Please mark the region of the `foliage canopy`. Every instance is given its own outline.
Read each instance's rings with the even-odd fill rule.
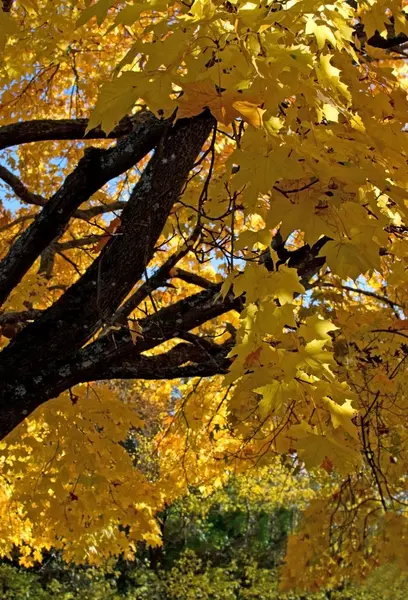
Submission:
[[[68,560],[93,562],[114,554],[132,555],[138,541],[160,544],[159,511],[193,487],[209,492],[222,484],[229,475],[276,463],[276,478],[301,487],[308,472],[316,479],[300,528],[289,540],[284,575],[287,586],[318,587],[345,578],[362,577],[381,564],[406,565],[407,514],[407,337],[407,108],[405,48],[408,32],[405,1],[389,1],[243,0],[96,0],[3,0],[0,15],[0,132],[2,199],[0,218],[0,342],[0,462],[0,552],[7,555],[17,544],[27,565],[52,546],[61,549]]]

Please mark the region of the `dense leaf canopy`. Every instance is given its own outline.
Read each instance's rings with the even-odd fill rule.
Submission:
[[[0,12],[0,302],[0,438],[0,552],[6,556],[17,544],[27,565],[52,546],[62,550],[68,560],[96,562],[115,553],[131,556],[138,541],[160,545],[159,511],[192,488],[209,494],[232,474],[276,464],[287,473],[286,485],[302,486],[307,473],[315,478],[300,527],[289,539],[284,573],[285,585],[317,587],[346,578],[363,577],[381,564],[406,565],[408,440],[407,355],[408,252],[406,219],[408,188],[406,48],[408,33],[405,0],[334,0],[330,5],[314,0],[97,0],[3,0]]]

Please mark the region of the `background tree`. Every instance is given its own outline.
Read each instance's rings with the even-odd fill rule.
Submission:
[[[147,1],[48,2],[44,0],[5,1],[0,16],[1,77],[0,177],[4,183],[0,247],[1,349],[0,430],[2,439],[1,552],[7,555],[16,543],[29,563],[52,545],[69,559],[95,561],[112,554],[132,555],[139,540],[158,545],[161,531],[156,515],[192,487],[211,489],[232,474],[270,463],[280,453],[288,470],[319,470],[318,496],[308,506],[302,530],[290,540],[285,571],[287,585],[321,586],[339,579],[363,576],[384,562],[406,563],[401,542],[406,534],[406,224],[406,162],[405,3],[394,0],[363,3],[337,1],[327,6],[313,0],[252,2],[209,0],[189,2]]]

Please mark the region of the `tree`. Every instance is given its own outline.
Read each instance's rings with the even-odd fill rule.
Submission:
[[[3,1],[0,24],[2,90],[0,140],[4,188],[1,221],[0,295],[1,299],[0,418],[3,473],[1,501],[4,514],[1,552],[6,553],[17,543],[28,560],[41,558],[41,548],[63,547],[67,558],[95,560],[104,555],[133,551],[136,541],[161,542],[156,513],[192,486],[211,487],[231,473],[267,463],[279,453],[288,469],[320,471],[319,496],[310,503],[303,529],[289,544],[286,572],[288,582],[316,586],[339,578],[364,575],[380,563],[405,560],[397,540],[406,536],[406,259],[406,93],[404,44],[408,40],[404,1],[360,3],[338,0],[329,5],[312,0],[244,2],[240,0],[49,2],[42,0]]]

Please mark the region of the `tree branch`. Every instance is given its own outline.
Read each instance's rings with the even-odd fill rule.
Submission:
[[[311,287],[329,287],[335,289],[340,289],[351,292],[356,294],[363,295],[376,299],[379,301],[389,305],[391,308],[398,307],[404,309],[405,306],[391,300],[387,297],[377,293],[359,288],[355,288],[351,286],[345,285],[341,285],[340,288],[334,284],[321,282],[317,282],[317,283]]]
[[[156,151],[135,187],[123,212],[119,230],[108,242],[99,256],[80,279],[51,307],[35,322],[27,326],[1,354],[0,372],[9,379],[16,379],[17,374],[26,376],[78,350],[109,318],[143,274],[154,252],[157,242],[173,205],[180,193],[199,153],[216,121],[206,110],[202,115],[189,119],[180,119],[173,127],[169,126],[168,136]],[[13,365],[14,375],[9,372],[9,364]],[[35,369],[33,363],[33,350],[35,354]],[[41,339],[41,349],[37,346]]]
[[[108,363],[112,360],[119,361],[125,357],[130,358],[137,356],[142,352],[149,350],[173,338],[177,338],[208,321],[233,310],[241,312],[244,306],[244,297],[235,297],[231,290],[224,299],[219,295],[222,283],[213,284],[210,288],[190,296],[160,310],[153,314],[138,321],[142,334],[134,345],[127,327],[112,331],[86,347],[78,354],[78,360],[88,367],[93,369]]]
[[[2,304],[40,254],[55,238],[60,236],[69,220],[77,208],[108,181],[124,172],[144,157],[158,142],[165,128],[165,122],[157,120],[153,115],[143,113],[143,118],[129,135],[119,140],[116,146],[108,150],[88,148],[76,168],[66,179],[62,186],[45,205],[42,210],[10,249],[7,255],[0,263],[0,304]]]
[[[49,199],[37,194],[31,193],[19,178],[5,167],[0,164],[0,178],[8,185],[9,185],[17,197],[25,203],[43,207],[49,200]],[[77,209],[72,216],[87,221],[96,216],[107,213],[122,210],[127,203],[123,201],[117,201],[107,205],[100,205],[88,208],[89,209]]]
[[[132,360],[123,360],[109,364],[106,370],[102,369],[92,374],[92,380],[104,379],[108,378],[113,379],[145,379],[149,380],[183,378],[182,377],[210,376],[227,373],[231,360],[226,357],[232,348],[229,342],[222,345],[213,344],[211,348],[204,349],[189,343],[180,343],[171,350],[165,353],[152,357],[146,357],[142,355]]]
[[[108,135],[98,127],[85,134],[88,123],[88,119],[68,119],[54,120],[50,119],[40,120],[34,120],[14,123],[0,127],[0,150],[16,145],[20,144],[43,141],[68,140],[101,139],[115,139],[131,133],[135,125],[138,121],[140,113],[133,116],[125,117]]]
[[[88,221],[92,218],[99,215],[109,213],[121,211],[126,205],[126,201],[117,201],[109,204],[103,205],[103,204],[85,209],[78,209],[73,213],[73,217],[79,218],[83,220]]]
[[[38,328],[35,322],[26,326],[2,353],[1,377],[2,385],[0,392],[2,399],[0,415],[0,440],[46,400],[55,397],[69,387],[77,383],[110,377],[120,377],[161,378],[153,373],[165,359],[148,360],[156,357],[144,357],[141,363],[141,353],[194,328],[205,322],[230,310],[243,310],[243,298],[235,298],[231,292],[224,300],[218,296],[221,284],[212,287],[163,309],[139,322],[144,335],[133,344],[128,327],[111,332],[76,353],[70,353],[70,334],[72,327],[65,326],[65,338],[68,351],[60,356],[52,351],[43,361],[41,353],[47,349],[47,340],[39,344],[41,337],[36,336],[37,346],[22,346]],[[219,347],[224,349],[218,352],[218,345],[201,344],[188,344],[189,350],[185,359],[195,363],[180,367],[183,363],[162,365],[162,375],[167,377],[202,376],[225,372],[229,364],[225,359],[228,343]],[[16,351],[23,364],[16,362]],[[44,313],[38,321],[44,323]],[[202,362],[195,364],[199,356]]]
[[[213,285],[212,282],[199,275],[185,270],[180,268],[176,268],[172,270],[171,277],[180,279],[190,284],[195,285],[204,289],[208,289]]]
[[[124,319],[148,297],[151,292],[155,290],[166,282],[175,266],[184,256],[186,256],[193,246],[199,234],[199,230],[195,230],[190,238],[185,245],[166,260],[164,264],[159,267],[152,276],[148,278],[116,312],[109,321],[112,324],[124,324]]]
[[[74,239],[62,242],[58,242],[55,246],[55,250],[58,252],[76,248],[80,248],[86,246],[94,245],[98,243],[101,239],[105,238],[107,234],[93,234],[95,235],[90,235],[83,238]]]
[[[13,324],[22,323],[33,320],[39,317],[44,311],[37,309],[30,309],[25,311],[16,311],[0,314],[0,326],[8,324]]]
[[[17,197],[24,202],[35,205],[39,206],[43,206],[47,201],[47,199],[40,195],[35,194],[29,191],[19,178],[10,171],[4,166],[0,165],[0,178],[8,185],[9,185]]]

